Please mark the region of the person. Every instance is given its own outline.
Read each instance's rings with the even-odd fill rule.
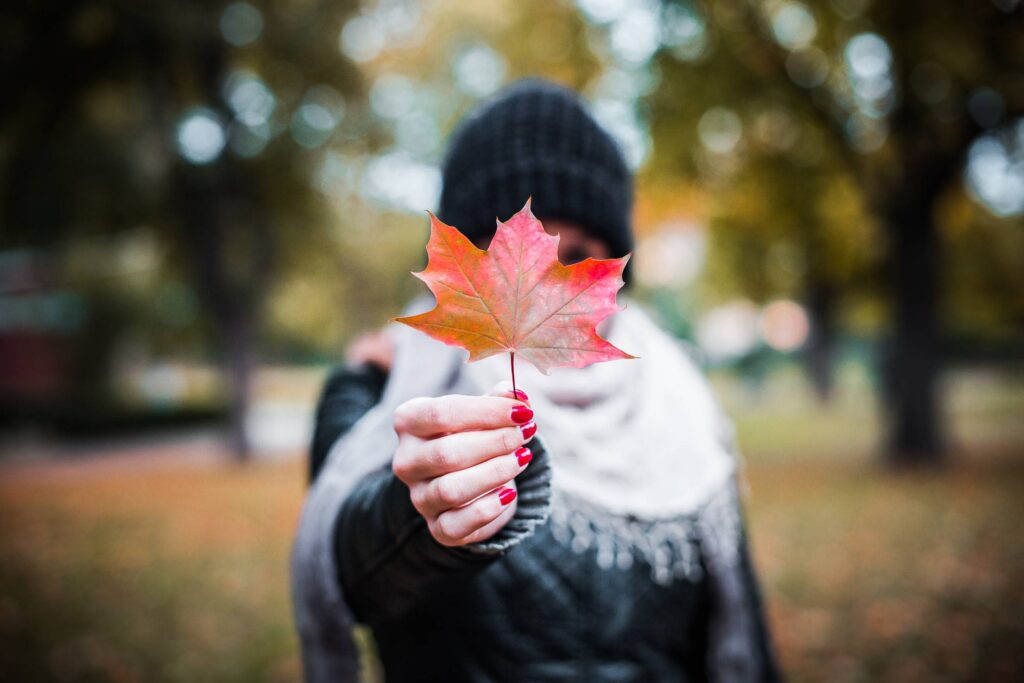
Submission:
[[[318,405],[311,457],[311,484],[292,555],[292,589],[307,681],[358,680],[359,652],[350,633],[355,622],[370,626],[387,681],[773,681],[778,675],[746,542],[729,427],[698,370],[681,347],[624,293],[625,308],[602,322],[598,332],[637,359],[600,363],[581,369],[555,368],[548,376],[517,362],[518,395],[511,392],[507,354],[466,364],[466,353],[398,324],[355,344],[355,361],[330,376]],[[485,249],[493,233],[495,215],[507,220],[532,195],[533,211],[559,240],[559,261],[621,256],[632,251],[632,179],[620,152],[574,92],[545,81],[527,80],[511,85],[467,116],[453,135],[445,160],[439,216]],[[406,314],[427,310],[433,301],[426,296],[411,303]]]

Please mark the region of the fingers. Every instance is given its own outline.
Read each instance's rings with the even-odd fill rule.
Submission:
[[[400,441],[391,464],[395,475],[407,485],[413,505],[426,520],[433,538],[446,545],[464,545],[489,538],[504,526],[515,513],[515,479],[531,461],[533,454],[524,444],[532,439],[537,429],[526,393],[512,390],[511,382],[498,383],[486,396],[451,396],[413,399],[401,405],[394,413],[394,425]]]
[[[463,545],[480,541],[490,537],[503,526],[507,519],[502,519],[514,515],[516,492],[513,481],[494,490],[464,506],[446,511],[437,516],[429,525],[432,535],[443,545]]]
[[[436,477],[477,465],[491,458],[515,452],[528,440],[529,430],[523,430],[525,425],[480,431],[459,432],[432,439],[407,439],[400,443],[392,463],[393,470],[398,478],[407,482]]]
[[[501,396],[519,400],[525,403],[529,404],[529,396],[521,388],[517,388],[514,393],[511,381],[503,381],[496,384],[488,393],[489,396]]]
[[[524,470],[529,461],[514,454],[510,454],[492,458],[472,467],[454,472],[415,484],[410,489],[410,494],[414,507],[423,515],[429,518],[449,510],[463,506],[516,477]]]
[[[394,415],[394,428],[400,434],[405,433],[424,438],[428,438],[447,433],[508,427],[526,422],[532,417],[532,412],[519,401],[499,396],[476,396],[451,395],[435,398],[419,397],[406,402],[396,409]]]

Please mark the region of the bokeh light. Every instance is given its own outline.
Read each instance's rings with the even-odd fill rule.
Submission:
[[[633,170],[638,169],[646,159],[650,151],[649,137],[645,128],[638,118],[634,106],[628,101],[608,99],[600,99],[593,102],[591,109],[595,118],[617,141],[628,165]]]
[[[623,15],[629,6],[629,0],[577,0],[577,4],[587,17],[592,21],[598,23],[605,23],[613,21]]]
[[[880,118],[887,115],[893,109],[896,94],[891,72],[892,64],[892,51],[883,38],[877,34],[868,32],[857,34],[848,41],[844,49],[845,66],[859,112],[864,116],[872,118]]]
[[[690,3],[672,3],[663,5],[661,20],[661,41],[671,52],[675,59],[685,62],[696,61],[706,54],[709,43],[705,20]]]
[[[227,42],[237,47],[247,46],[259,39],[263,29],[263,16],[259,9],[246,2],[235,2],[226,7],[221,17],[220,24],[221,33]]]
[[[290,124],[290,131],[294,140],[303,147],[311,149],[321,146],[329,139],[344,115],[345,109],[344,100],[338,92],[326,85],[318,85],[309,88],[298,107],[293,113]]]
[[[635,2],[630,5],[629,9],[614,22],[610,30],[610,41],[613,54],[624,64],[636,66],[647,62],[658,48],[660,44],[660,30],[656,8],[649,2]]]
[[[825,53],[817,47],[812,46],[792,51],[786,58],[786,71],[792,81],[803,88],[812,88],[822,85],[825,81],[829,73],[829,64]]]
[[[272,130],[269,123],[265,123],[255,126],[237,124],[230,126],[229,145],[232,151],[241,158],[252,158],[257,156],[265,150],[272,137]]]
[[[700,273],[706,259],[707,251],[707,233],[697,225],[681,221],[677,221],[662,226],[655,232],[641,241],[637,247],[636,272],[638,280],[647,286],[677,289],[691,285]]]
[[[209,164],[219,157],[226,144],[226,136],[224,127],[216,113],[209,108],[199,107],[191,110],[182,117],[177,127],[176,140],[178,150],[182,157],[194,164]]]
[[[812,42],[817,34],[817,24],[811,12],[801,3],[785,0],[783,1],[770,3],[770,16],[772,33],[779,44],[788,49],[793,50],[806,47]]]
[[[972,196],[997,216],[1010,217],[1024,214],[1024,119],[1019,119],[1015,125],[997,133],[986,134],[974,142],[970,147],[965,173],[967,186]]]
[[[367,164],[360,187],[361,196],[380,205],[421,215],[424,206],[436,206],[440,196],[441,184],[440,171],[434,166],[416,161],[403,152],[388,152],[374,158]]]
[[[798,141],[800,137],[800,127],[789,112],[780,108],[766,109],[758,114],[754,120],[751,130],[752,137],[764,148],[777,151],[783,151],[791,149]]]
[[[375,79],[369,91],[369,101],[372,109],[377,115],[386,119],[398,119],[410,112],[414,104],[416,94],[411,81],[407,76],[391,73],[385,73]]]
[[[779,300],[769,303],[761,312],[758,323],[761,337],[768,346],[780,352],[789,352],[799,349],[806,341],[810,332],[810,325],[808,316],[802,305],[790,300]]]
[[[343,53],[355,62],[367,62],[377,57],[384,47],[385,36],[383,29],[375,18],[367,16],[358,16],[345,23],[339,37],[339,46]]]
[[[759,338],[759,308],[747,299],[738,299],[711,309],[700,317],[696,326],[696,339],[698,344],[712,362],[723,362],[738,358],[750,352],[757,345]]]
[[[506,69],[505,61],[492,49],[486,43],[475,43],[462,49],[454,60],[453,69],[453,75],[458,88],[468,95],[475,97],[483,97],[492,93],[498,89],[502,83]]]
[[[710,151],[719,154],[726,154],[732,152],[741,140],[743,129],[742,123],[738,115],[733,111],[724,107],[714,107],[703,114],[698,124],[698,132],[701,143]]]
[[[254,127],[266,124],[270,119],[275,110],[277,104],[275,96],[263,80],[254,73],[249,71],[241,70],[233,73],[227,80],[224,88],[225,98],[235,115],[238,121],[247,126]]]

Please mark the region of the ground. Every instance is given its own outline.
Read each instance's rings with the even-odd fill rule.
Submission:
[[[892,472],[879,465],[875,411],[863,378],[847,376],[840,396],[830,408],[816,407],[788,374],[772,380],[757,391],[725,380],[717,386],[736,421],[746,461],[747,505],[755,561],[761,573],[770,621],[783,667],[792,681],[1019,681],[1023,671],[1024,542],[1019,527],[1024,514],[1024,383],[1004,375],[975,372],[957,374],[949,383],[951,464],[942,471]],[[244,466],[231,465],[215,440],[169,439],[114,456],[6,463],[0,467],[0,679],[15,681],[296,681],[300,675],[287,591],[288,551],[304,493],[304,465],[295,458]]]

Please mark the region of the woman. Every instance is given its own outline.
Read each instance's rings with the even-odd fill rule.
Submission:
[[[763,681],[777,677],[744,538],[727,427],[698,371],[681,349],[634,302],[604,322],[598,332],[637,359],[541,373],[517,363],[518,396],[507,382],[508,358],[504,354],[467,365],[465,353],[404,327],[359,343],[360,362],[332,375],[321,399],[312,454],[312,481],[293,555],[293,591],[307,681],[356,680],[358,665],[350,627],[357,621],[371,626],[388,681]],[[631,178],[613,141],[600,129],[573,93],[544,81],[525,81],[512,86],[465,119],[452,139],[444,166],[440,217],[486,248],[494,229],[494,216],[509,217],[532,195],[534,212],[559,239],[560,261],[620,256],[631,251]],[[406,313],[425,311],[432,302],[423,296]]]

